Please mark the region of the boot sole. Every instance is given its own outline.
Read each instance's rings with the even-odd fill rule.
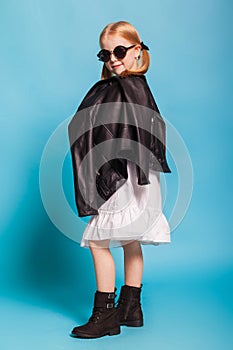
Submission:
[[[71,333],[70,336],[76,338],[83,338],[88,339],[99,338],[107,335],[111,336],[115,335],[120,334],[121,331],[120,328],[121,327],[117,327],[103,334],[99,335],[86,334],[82,333],[76,334]]]
[[[142,320],[135,320],[133,321],[128,321],[120,322],[121,327],[122,326],[137,327],[142,327],[144,324]]]

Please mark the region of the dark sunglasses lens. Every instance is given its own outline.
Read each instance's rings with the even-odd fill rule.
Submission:
[[[98,55],[99,59],[104,62],[107,62],[110,58],[110,52],[106,50],[101,50]]]
[[[127,50],[124,46],[117,46],[114,50],[114,55],[118,58],[124,58],[126,54]]]

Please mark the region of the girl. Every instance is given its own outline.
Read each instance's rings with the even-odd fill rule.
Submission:
[[[171,172],[166,160],[165,133],[165,125],[146,81],[145,74],[149,67],[149,49],[141,40],[137,31],[130,23],[123,21],[107,24],[100,35],[100,45],[101,49],[97,56],[103,63],[101,80],[92,87],[83,100],[76,114],[69,125],[69,131],[75,187],[76,202],[80,217],[93,214],[83,234],[81,246],[90,248],[94,263],[97,287],[94,298],[94,305],[92,314],[87,323],[72,330],[71,336],[83,338],[95,338],[104,336],[119,334],[121,325],[137,327],[143,326],[143,315],[141,305],[141,297],[143,266],[143,258],[141,244],[152,244],[156,245],[170,242],[170,229],[167,221],[162,212],[162,201],[160,187],[160,172]],[[83,167],[87,171],[78,176],[78,171],[85,156],[90,149],[90,144],[96,146],[94,140],[104,141],[117,139],[120,143],[120,148],[124,153],[117,159],[111,159],[100,167],[95,173],[96,177],[90,175],[96,160],[94,155],[90,160],[89,167]],[[72,140],[77,132],[77,121],[81,120],[80,113],[90,106],[108,106],[106,103],[111,103],[111,113],[112,123],[96,128],[92,128],[77,140]],[[121,287],[119,299],[116,305],[115,266],[110,247],[123,247],[124,255],[125,284]],[[122,128],[116,122],[119,115],[115,102],[124,104],[129,102],[135,106],[146,108],[143,114],[138,111],[124,112],[124,121],[130,114],[136,125],[124,124]],[[124,144],[126,139],[137,140],[150,150],[149,156],[145,151],[146,147],[137,153],[138,148],[130,148]],[[149,123],[151,134],[142,129],[139,122],[141,117]],[[102,201],[97,201],[94,195],[93,184],[97,187],[98,193],[102,196]],[[89,204],[84,198],[84,192],[89,200]],[[145,118],[149,110],[150,118]],[[89,120],[86,113],[84,120]],[[90,114],[93,118],[94,109]],[[153,136],[153,132],[160,137]]]

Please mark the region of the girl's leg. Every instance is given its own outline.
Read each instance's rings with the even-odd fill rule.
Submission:
[[[143,270],[143,257],[142,253],[141,244],[139,241],[132,241],[131,243],[123,244],[124,254],[124,263],[125,283],[126,285],[131,286],[139,287],[141,286]]]
[[[74,327],[71,333],[71,336],[79,338],[98,338],[107,335],[113,335],[120,334],[120,324],[118,315],[118,311],[115,306],[115,267],[113,259],[109,249],[106,245],[101,247],[100,244],[104,242],[93,241],[89,241],[89,246],[93,257],[95,269],[97,285],[97,290],[94,296],[94,305],[92,314],[87,323],[80,326]]]
[[[89,241],[89,244],[93,259],[94,263],[95,272],[96,278],[97,290],[101,292],[114,292],[115,288],[115,280],[116,274],[114,261],[111,253],[109,248],[105,247],[98,246],[98,244],[94,241]]]

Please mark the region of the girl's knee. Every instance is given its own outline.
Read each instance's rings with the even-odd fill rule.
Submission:
[[[141,243],[137,240],[124,240],[126,241],[121,241],[122,245],[122,248],[125,249],[131,249],[133,247],[141,245],[139,244]]]
[[[99,249],[103,248],[101,249],[109,249],[109,239],[105,239],[107,240],[88,240],[89,247],[91,251],[92,251],[99,248]]]

